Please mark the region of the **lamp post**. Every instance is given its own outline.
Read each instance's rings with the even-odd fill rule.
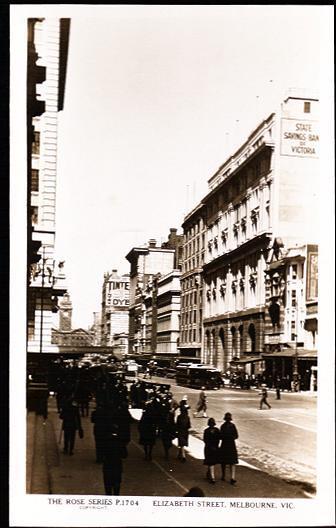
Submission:
[[[294,391],[297,392],[298,390],[298,329],[299,331],[298,322],[298,303],[296,300],[295,304],[296,314],[296,323],[295,344],[295,349],[293,361],[293,373]]]

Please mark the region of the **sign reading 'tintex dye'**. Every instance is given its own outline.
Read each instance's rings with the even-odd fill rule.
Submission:
[[[319,156],[319,140],[318,121],[299,120],[283,118],[281,121],[281,155],[316,158]]]

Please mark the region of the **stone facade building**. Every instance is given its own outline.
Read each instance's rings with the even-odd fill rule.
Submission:
[[[178,353],[180,330],[180,278],[181,274],[180,270],[175,269],[163,276],[160,274],[155,275],[152,280],[148,282],[144,297],[145,315],[145,352],[153,354],[157,357],[162,356],[176,358]]]
[[[318,245],[310,245],[298,246],[284,250],[276,242],[266,269],[265,281],[266,285],[265,336],[265,351],[264,355],[266,373],[273,378],[292,379],[292,372],[303,390],[316,389],[317,383],[318,315],[317,311],[318,295],[318,271],[317,267]]]
[[[128,334],[128,320],[130,279],[128,274],[119,275],[115,269],[110,273],[108,272],[104,274],[104,280],[102,290],[101,330],[101,344],[104,346],[114,346],[114,336],[121,334]]]
[[[161,246],[157,246],[156,240],[151,239],[147,246],[133,248],[126,257],[130,264],[130,296],[129,319],[129,346],[128,350],[129,354],[150,352],[155,355],[157,346],[158,312],[157,298],[158,286],[157,282],[159,279],[158,273],[162,277],[172,272],[180,265],[182,249],[183,239],[182,235],[176,235],[176,229],[170,229],[170,234],[167,242],[162,243]],[[177,328],[174,322],[174,330]]]
[[[187,215],[182,226],[184,233],[183,261],[181,279],[181,305],[180,328],[180,341],[179,346],[180,354],[180,358],[196,357],[201,358],[201,352],[203,337],[202,329],[203,327],[203,278],[202,274],[205,257],[205,237],[206,233],[205,214],[205,206],[201,203],[192,211]]]
[[[244,366],[248,373],[257,373],[265,368],[261,354],[265,351],[265,320],[266,292],[265,275],[272,249],[278,243],[286,249],[318,241],[318,228],[312,214],[316,197],[316,183],[319,168],[318,161],[319,140],[318,123],[318,99],[307,94],[291,92],[281,104],[278,110],[262,121],[241,146],[219,169],[209,180],[209,192],[184,221],[184,247],[182,307],[182,331],[191,331],[185,325],[191,322],[185,316],[194,310],[195,298],[190,291],[184,296],[187,278],[193,285],[196,277],[196,254],[191,258],[195,228],[192,221],[203,222],[204,240],[199,289],[202,289],[202,317],[203,327],[201,359],[205,363],[210,363],[225,371],[231,368],[233,364]],[[186,341],[182,334],[181,345]],[[191,259],[195,257],[195,268]]]
[[[31,18],[27,19],[28,41],[27,82],[27,224],[28,228],[27,239],[27,324],[28,328],[27,349],[28,354],[37,352],[44,353],[58,353],[58,348],[51,341],[51,333],[53,321],[53,315],[57,310],[57,299],[66,292],[64,269],[64,262],[56,262],[55,250],[56,222],[57,138],[58,114],[63,108],[70,25],[70,19],[48,18]]]

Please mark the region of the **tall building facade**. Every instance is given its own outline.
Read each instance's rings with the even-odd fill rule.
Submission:
[[[129,353],[143,353],[148,352],[155,353],[157,345],[158,305],[157,307],[158,274],[163,277],[174,270],[180,263],[183,240],[181,235],[176,235],[176,230],[171,228],[169,240],[158,246],[155,239],[150,239],[147,246],[133,248],[126,256],[130,264],[130,296],[129,319]]]
[[[27,221],[28,228],[27,273],[27,352],[57,352],[58,348],[51,341],[51,333],[53,313],[57,312],[57,299],[66,292],[64,268],[64,262],[56,262],[55,247],[56,226],[55,224],[56,208],[57,152],[57,135],[58,113],[63,109],[70,23],[70,19],[49,18],[31,19],[27,21],[28,52],[27,73]]]
[[[315,207],[319,164],[318,99],[308,94],[290,92],[277,111],[261,122],[242,145],[219,169],[208,181],[209,191],[197,208],[186,217],[184,224],[185,245],[183,281],[188,279],[188,272],[194,269],[190,260],[188,244],[193,244],[193,220],[201,216],[204,223],[204,259],[201,272],[202,306],[203,337],[201,357],[203,362],[212,364],[224,371],[236,364],[244,365],[248,373],[258,372],[265,367],[261,354],[265,351],[266,272],[272,249],[278,244],[284,250],[309,243],[316,243],[318,237],[317,226],[312,213]],[[188,292],[183,301],[182,311],[184,324],[189,320],[184,316],[194,310],[195,296]]]
[[[202,273],[205,260],[205,237],[206,233],[205,214],[205,205],[201,203],[192,211],[187,215],[182,226],[184,233],[183,258],[181,280],[181,305],[180,328],[180,336],[179,349],[181,358],[195,357],[201,359],[201,352],[203,336],[203,278]]]
[[[181,271],[175,269],[163,276],[159,273],[149,280],[144,293],[144,309],[145,331],[145,352],[153,355],[177,358],[179,354],[180,324],[180,306],[181,288],[180,281]]]
[[[101,330],[101,344],[104,346],[113,346],[115,335],[124,334],[127,338],[128,330],[129,291],[130,283],[129,274],[119,275],[115,269],[110,273],[108,272],[104,274],[104,280],[102,290]]]
[[[292,374],[303,390],[316,390],[317,386],[318,315],[317,307],[318,303],[318,245],[312,245],[298,246],[285,250],[279,246],[277,240],[267,265],[265,278],[266,290],[265,333],[265,353],[261,355],[265,361],[265,369],[268,377],[292,380]]]

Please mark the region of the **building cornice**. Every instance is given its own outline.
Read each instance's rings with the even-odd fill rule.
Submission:
[[[238,318],[248,318],[252,315],[263,315],[265,310],[265,306],[261,306],[259,307],[251,308],[234,312],[230,312],[211,317],[203,319],[204,326],[219,322],[221,321],[226,322],[231,320],[235,320]]]

